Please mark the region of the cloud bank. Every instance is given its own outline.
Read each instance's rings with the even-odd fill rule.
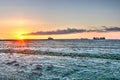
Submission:
[[[82,29],[69,28],[61,30],[51,31],[41,31],[33,32],[26,34],[22,34],[25,35],[54,35],[67,34],[78,33],[91,32],[119,32],[120,31],[120,27],[109,27],[103,26],[103,29],[92,30]]]
[[[44,31],[33,32],[25,35],[54,35],[57,34],[55,35],[60,34],[65,34],[78,33],[86,32],[86,30],[84,29],[76,29],[74,28],[70,29],[72,28],[68,28],[63,30],[49,31],[43,32]]]
[[[120,31],[120,27],[113,27],[109,28],[105,27],[105,31],[108,32],[113,32]]]

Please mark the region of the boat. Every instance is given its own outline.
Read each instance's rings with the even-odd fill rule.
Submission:
[[[48,40],[55,40],[51,37],[48,37]]]
[[[105,40],[105,37],[93,37],[93,40]]]

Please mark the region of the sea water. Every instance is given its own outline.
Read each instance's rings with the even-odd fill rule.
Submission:
[[[32,40],[28,41],[24,41],[20,42],[16,41],[0,41],[0,54],[0,74],[2,80],[7,79],[24,80],[28,79],[31,80],[35,79],[33,80],[120,80],[120,40]],[[24,49],[36,51],[37,55],[35,54],[34,56],[34,53],[30,55],[28,54],[17,54],[17,52],[13,52],[13,54],[9,54],[9,52],[5,52],[2,50],[6,50],[8,49],[15,50],[19,50]],[[42,56],[41,54],[42,51]]]

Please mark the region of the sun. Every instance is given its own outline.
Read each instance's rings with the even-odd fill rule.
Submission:
[[[20,28],[22,29],[17,29],[13,30],[13,33],[12,33],[15,39],[22,40],[28,38],[23,34],[27,34],[29,31],[29,30],[25,28]]]
[[[19,35],[19,37],[22,41],[24,38],[24,37],[21,33],[21,35]]]
[[[24,39],[24,37],[22,33],[17,33],[16,36],[17,39],[22,40]]]
[[[25,37],[21,34],[18,34],[18,39],[23,40],[24,38]]]

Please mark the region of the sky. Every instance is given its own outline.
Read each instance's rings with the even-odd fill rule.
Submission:
[[[109,39],[120,39],[120,13],[120,0],[0,0],[0,39],[47,39],[48,37],[52,37],[56,39],[69,39],[90,38],[97,37],[105,37]]]

